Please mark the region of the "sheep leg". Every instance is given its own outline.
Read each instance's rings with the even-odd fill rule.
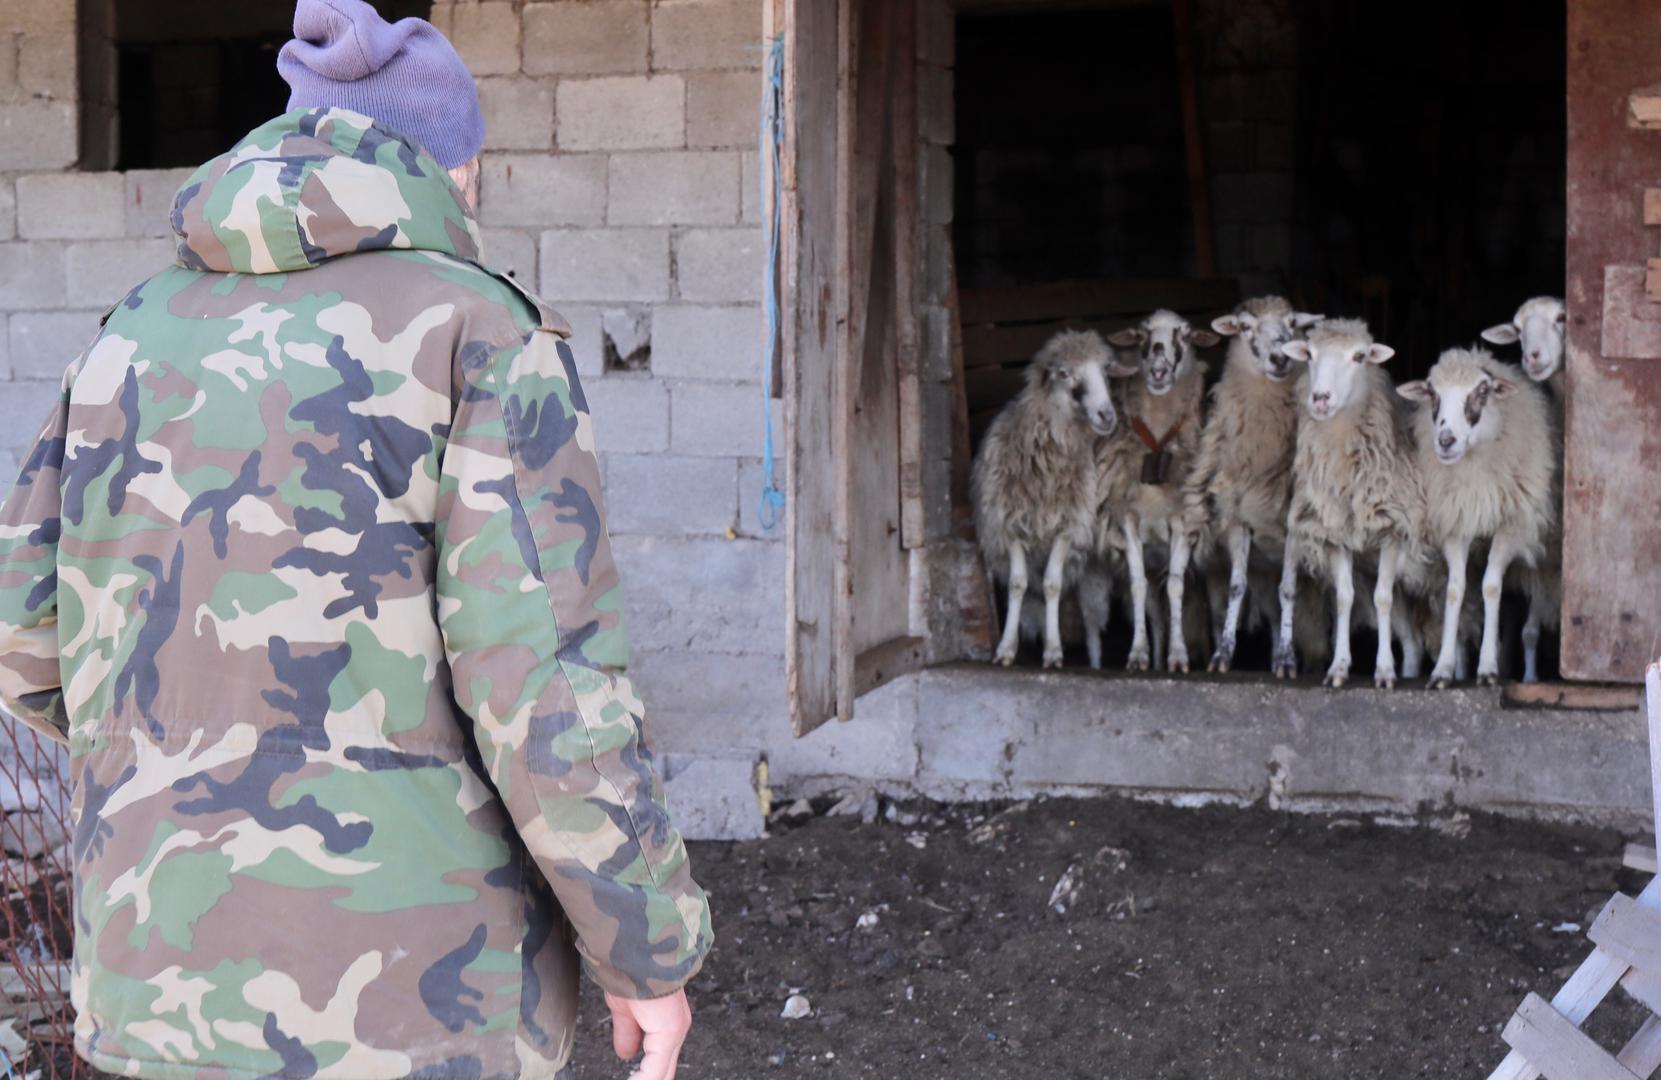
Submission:
[[[1063,654],[1059,624],[1059,607],[1065,579],[1065,568],[1071,546],[1065,536],[1058,536],[1052,545],[1044,577],[1045,618],[1043,668],[1062,668]]]
[[[1078,588],[1080,610],[1084,622],[1087,654],[1091,670],[1102,669],[1102,638],[1107,626],[1111,609],[1111,577],[1109,573],[1095,568],[1087,568],[1081,577]]]
[[[1351,662],[1350,632],[1352,611],[1354,601],[1353,556],[1347,549],[1337,548],[1329,552],[1329,571],[1333,581],[1335,596],[1335,614],[1333,659],[1323,683],[1329,687],[1341,687],[1348,678]]]
[[[1541,635],[1542,619],[1540,611],[1542,601],[1536,596],[1531,595],[1528,612],[1521,634],[1524,654],[1524,669],[1523,682],[1528,683],[1538,682],[1538,646]]]
[[[1444,543],[1443,550],[1448,575],[1442,624],[1442,636],[1437,660],[1429,680],[1429,686],[1433,688],[1446,688],[1457,675],[1459,647],[1458,631],[1466,584],[1466,572],[1470,543],[1469,538],[1454,538]]]
[[[1499,612],[1504,573],[1514,554],[1514,548],[1508,537],[1500,535],[1493,539],[1481,584],[1484,609],[1484,621],[1477,673],[1478,685],[1498,685],[1499,679],[1497,656]]]
[[[1001,640],[995,655],[996,662],[1006,667],[1014,664],[1018,647],[1020,614],[1027,586],[1027,562],[1024,547],[1018,544],[1011,547],[1006,620]]]
[[[1184,592],[1186,571],[1190,557],[1192,538],[1178,526],[1178,521],[1172,520],[1169,529],[1171,544],[1167,581],[1167,595],[1170,627],[1167,670],[1172,673],[1189,672],[1189,662],[1183,617]]]
[[[1126,557],[1131,583],[1133,640],[1126,664],[1127,670],[1146,671],[1149,667],[1149,649],[1147,619],[1147,584],[1143,547],[1139,524],[1134,518],[1126,518],[1122,528],[1126,543]]]
[[[1227,537],[1230,560],[1230,571],[1226,612],[1215,652],[1210,665],[1212,672],[1227,672],[1230,668],[1237,641],[1238,624],[1246,591],[1246,579],[1250,545],[1252,537],[1249,529],[1239,523],[1229,527]]]
[[[1273,655],[1273,670],[1276,678],[1295,678],[1297,671],[1296,653],[1293,643],[1293,622],[1297,591],[1297,569],[1298,563],[1297,542],[1289,532],[1284,545],[1282,572],[1278,592],[1280,611],[1279,628]]]
[[[1381,547],[1373,597],[1377,626],[1377,645],[1374,680],[1377,688],[1393,689],[1396,681],[1396,668],[1392,632],[1394,625],[1394,587],[1400,550],[1394,543],[1386,543]]]
[[[1424,657],[1424,650],[1418,634],[1418,629],[1404,611],[1397,609],[1395,617],[1398,621],[1397,632],[1398,638],[1401,643],[1402,659],[1400,674],[1403,679],[1413,679],[1421,676]]]

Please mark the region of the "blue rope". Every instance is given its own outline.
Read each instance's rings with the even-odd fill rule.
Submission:
[[[762,487],[757,515],[765,531],[773,531],[787,498],[775,483],[776,460],[772,423],[773,373],[779,359],[781,318],[779,288],[782,185],[782,109],[784,42],[781,32],[769,45],[766,79],[764,83],[759,147],[761,155],[771,162],[770,177],[762,177],[762,196],[764,205],[770,204],[766,227],[768,257],[764,281],[766,328],[763,375],[763,406],[764,438],[762,468]]]

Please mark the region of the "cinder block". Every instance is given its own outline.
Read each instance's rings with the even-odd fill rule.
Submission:
[[[61,395],[61,378],[55,377],[50,380],[9,382],[0,387],[0,447],[10,451],[18,461],[25,461],[35,439],[43,428],[46,420],[56,408]],[[0,481],[0,487],[8,488],[16,476],[14,472]]]
[[[478,79],[477,85],[487,126],[484,148],[488,150],[545,150],[552,148],[554,129],[554,92],[551,82],[517,76]]]
[[[484,261],[487,266],[506,273],[532,292],[536,292],[538,235],[533,231],[505,228],[482,228]]]
[[[759,138],[763,76],[758,70],[691,74],[686,77],[687,97],[687,144],[692,147],[724,148],[754,146]]]
[[[544,293],[553,298],[606,301],[660,301],[668,298],[670,286],[669,234],[664,229],[572,229],[543,233],[539,279]]]
[[[952,72],[944,68],[924,67],[919,69],[920,119],[921,134],[925,142],[949,146],[955,141],[955,86]]]
[[[732,152],[705,151],[649,153],[614,155],[610,160],[607,222],[614,225],[737,224],[740,212],[740,156]]]
[[[40,33],[61,32],[73,33],[76,27],[76,5],[58,0],[0,0],[0,26],[4,26],[8,32]]]
[[[758,229],[689,229],[676,237],[676,276],[682,300],[698,302],[756,302],[762,299],[763,277],[766,267],[766,254],[762,232]]]
[[[20,176],[17,181],[17,208],[19,233],[26,239],[64,238],[113,238],[125,235],[125,181],[120,173],[63,173]]]
[[[612,374],[584,380],[583,387],[591,410],[597,448],[602,453],[655,453],[669,449],[669,395],[663,384],[648,376],[636,374]]]
[[[192,168],[158,170],[135,170],[125,173],[125,226],[128,237],[168,237],[172,235],[170,217],[176,193],[194,172]]]
[[[612,150],[670,148],[685,145],[685,84],[678,75],[660,75],[561,80],[556,95],[557,141],[561,150]]]
[[[955,208],[954,161],[947,147],[929,144],[923,147],[920,155],[921,189],[923,202],[922,211],[923,220],[930,224],[949,224],[953,221]]]
[[[956,58],[956,23],[954,7],[950,0],[921,0],[918,6],[919,21],[918,42],[918,58],[925,64],[948,68],[955,66]]]
[[[788,733],[782,640],[764,654],[724,654],[692,649],[636,652],[629,672],[646,705],[648,719],[661,752],[705,752],[718,745],[728,752],[765,746],[769,729]],[[625,577],[624,588],[626,596],[632,588]]]
[[[762,60],[762,0],[663,0],[653,8],[651,40],[653,64],[657,70],[760,68]]]
[[[67,283],[65,250],[63,244],[44,242],[0,244],[0,310],[19,311],[42,309],[60,309],[65,307]]]
[[[449,37],[473,75],[480,76],[515,73],[520,69],[521,26],[516,6],[507,0],[487,0],[479,3],[464,3],[453,5],[449,18]]]
[[[171,241],[154,238],[82,242],[69,245],[67,262],[69,295],[72,303],[105,307],[118,301],[134,287],[175,263],[176,249]]]
[[[613,549],[623,584],[630,642],[634,650],[694,649],[714,653],[772,653],[780,649],[784,632],[784,548],[780,542],[728,539],[723,536],[666,538],[630,536],[617,538]]]
[[[604,220],[606,193],[606,164],[603,155],[493,154],[485,154],[482,165],[480,214],[482,223],[495,226],[510,225],[598,225]]]
[[[573,351],[579,376],[586,380],[601,377],[604,373],[602,322],[602,308],[595,305],[566,303],[552,296],[550,300],[572,328],[573,334],[568,343]]]
[[[65,368],[84,351],[99,332],[100,311],[18,313],[10,316],[7,335],[13,378],[46,380],[54,383],[62,377]]]
[[[765,212],[766,200],[761,188],[761,157],[758,151],[750,151],[742,154],[741,181],[742,223],[748,225],[759,225],[765,223]]]
[[[671,383],[670,398],[672,404],[671,447],[676,454],[690,455],[756,457],[762,454],[764,439],[762,390],[759,384],[739,385],[677,382]],[[776,409],[773,416],[775,447],[782,427],[782,409]]]
[[[18,57],[13,38],[8,34],[0,44],[0,101],[6,102],[17,101],[24,95],[18,83]]]
[[[669,455],[611,454],[605,462],[606,497],[611,533],[618,535],[684,536],[722,533],[736,525],[736,462],[730,459],[684,457]]]
[[[739,481],[740,536],[780,542],[784,536],[785,507],[776,508],[771,529],[764,524],[762,501],[765,474],[762,459],[757,458],[740,460]],[[773,483],[782,492],[785,486],[785,447],[776,441]],[[773,406],[775,428],[783,430],[783,401],[774,400]]]
[[[77,90],[76,37],[72,31],[25,33],[18,40],[17,81],[24,94],[39,98],[73,101]]]
[[[653,342],[653,370],[659,377],[728,381],[759,381],[761,374],[763,323],[759,305],[712,307],[688,305],[667,305],[658,308],[654,315]]]
[[[807,778],[849,777],[867,781],[911,781],[920,768],[916,734],[919,722],[918,677],[909,674],[860,697],[855,703],[855,718],[847,723],[828,723],[799,740],[790,733],[787,725],[777,724],[769,726],[769,783],[780,790],[789,790]]]
[[[565,76],[595,74],[620,74],[645,73],[648,63],[648,6],[645,0],[611,0],[602,4],[587,0],[560,0],[556,2],[531,4],[524,10],[524,68],[528,73]]]
[[[0,240],[10,240],[16,236],[16,194],[14,182],[8,177],[0,177]]]
[[[713,841],[758,840],[766,834],[757,782],[760,772],[760,757],[674,756],[662,757],[664,796],[672,822],[686,840]]]

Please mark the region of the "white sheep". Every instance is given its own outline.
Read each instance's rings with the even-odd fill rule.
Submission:
[[[1539,387],[1517,378],[1484,349],[1447,349],[1425,379],[1398,386],[1400,396],[1422,403],[1416,421],[1417,449],[1426,495],[1425,524],[1428,541],[1443,552],[1448,576],[1440,649],[1429,685],[1445,688],[1455,676],[1457,627],[1466,585],[1466,565],[1473,542],[1488,541],[1488,555],[1482,578],[1483,621],[1477,673],[1479,683],[1498,682],[1498,615],[1505,570],[1515,559],[1535,571],[1544,564],[1557,519],[1555,436],[1546,394]]]
[[[1243,603],[1248,593],[1248,566],[1253,549],[1279,567],[1283,549],[1299,408],[1294,362],[1280,350],[1295,336],[1321,320],[1322,316],[1297,312],[1283,297],[1268,296],[1245,301],[1232,313],[1213,320],[1212,329],[1230,339],[1222,374],[1210,395],[1210,407],[1184,493],[1184,520],[1189,549],[1203,556],[1218,538],[1225,540],[1229,566],[1226,606],[1210,670],[1227,672],[1232,662]],[[1181,572],[1173,551],[1172,576]]]
[[[1147,544],[1169,545],[1167,592],[1172,629],[1169,646],[1169,669],[1188,671],[1189,661],[1183,625],[1183,581],[1188,560],[1186,533],[1182,526],[1182,488],[1200,440],[1206,366],[1195,358],[1193,350],[1218,344],[1220,337],[1208,329],[1194,329],[1182,315],[1159,309],[1134,326],[1108,336],[1114,346],[1139,350],[1142,379],[1132,382],[1125,392],[1125,422],[1137,443],[1120,442],[1128,452],[1118,454],[1111,467],[1121,481],[1130,480],[1128,497],[1121,504],[1110,502],[1107,511],[1123,539],[1132,597],[1133,640],[1127,663],[1129,670],[1147,670],[1150,665],[1147,620]]]
[[[1482,331],[1482,338],[1494,344],[1521,343],[1523,371],[1531,380],[1547,384],[1555,398],[1561,400],[1563,385],[1562,373],[1566,328],[1566,309],[1563,299],[1543,296],[1529,299],[1521,305],[1510,323],[1501,323]]]
[[[1351,663],[1350,632],[1357,556],[1365,563],[1376,556],[1372,609],[1379,630],[1374,682],[1379,687],[1393,687],[1397,678],[1391,629],[1401,631],[1405,672],[1416,673],[1421,658],[1407,612],[1394,607],[1394,589],[1399,575],[1406,586],[1422,592],[1428,563],[1421,538],[1425,499],[1405,415],[1381,365],[1395,354],[1389,346],[1375,342],[1364,321],[1329,318],[1310,329],[1307,339],[1287,341],[1282,351],[1309,366],[1299,385],[1304,391],[1304,412],[1299,421],[1280,591],[1281,625],[1273,662],[1277,676],[1294,673],[1293,626],[1299,564],[1331,582],[1335,598],[1333,655],[1324,683],[1338,687],[1347,680]]]
[[[1059,667],[1063,661],[1058,609],[1063,589],[1074,582],[1094,536],[1098,496],[1093,444],[1099,437],[1112,434],[1119,422],[1106,379],[1111,375],[1127,375],[1135,370],[1119,364],[1098,333],[1065,330],[1051,339],[1028,365],[1024,389],[1002,410],[987,432],[974,464],[972,486],[978,534],[991,573],[1008,588],[1008,611],[996,658],[1003,665],[1013,664],[1018,646],[1020,618],[1027,587],[1029,556],[1044,556],[1044,667]]]

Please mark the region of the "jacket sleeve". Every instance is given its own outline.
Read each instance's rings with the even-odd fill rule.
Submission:
[[[643,708],[626,676],[627,652],[618,579],[607,534],[590,419],[569,347],[555,334],[540,329],[506,348],[464,348],[459,400],[443,460],[437,523],[438,611],[457,702],[472,721],[483,760],[522,837],[573,927],[586,968],[605,990],[630,999],[672,994],[696,973],[712,941],[706,897],[691,878],[684,844],[668,817],[644,727]]]
[[[0,701],[8,712],[39,733],[60,742],[67,742],[68,720],[63,704],[58,633],[58,587],[57,561],[61,506],[60,474],[64,458],[67,427],[68,375],[59,401],[36,438],[14,487],[0,510]]]

